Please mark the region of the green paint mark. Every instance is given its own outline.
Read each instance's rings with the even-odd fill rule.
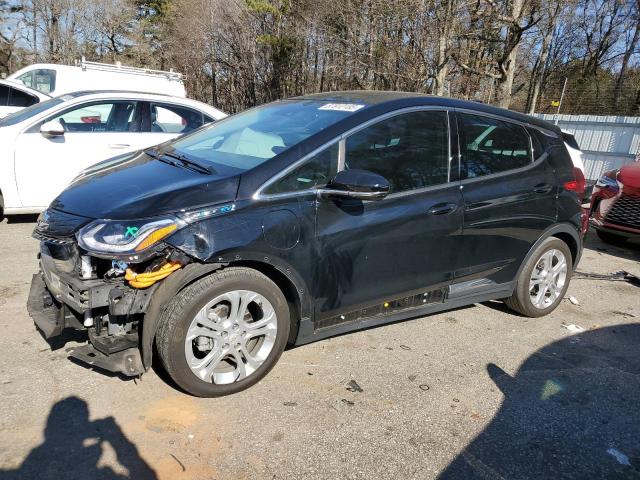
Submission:
[[[126,230],[125,235],[125,239],[130,238],[128,237],[134,238],[137,236],[139,229],[138,227],[127,227]]]

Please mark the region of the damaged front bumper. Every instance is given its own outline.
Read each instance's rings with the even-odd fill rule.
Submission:
[[[147,309],[155,287],[142,290],[136,290],[129,287],[121,280],[108,281],[97,279],[85,280],[56,268],[56,262],[49,254],[45,244],[41,251],[41,271],[33,276],[27,306],[28,312],[36,326],[47,340],[62,336],[66,329],[87,330],[89,343],[73,349],[70,356],[80,362],[88,365],[128,376],[139,376],[145,371],[141,356],[138,331],[140,320]]]

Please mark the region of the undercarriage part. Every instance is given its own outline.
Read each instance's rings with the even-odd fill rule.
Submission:
[[[111,372],[123,374],[127,376],[136,376],[141,375],[144,371],[139,350],[136,346],[107,355],[101,352],[92,345],[88,344],[73,349],[70,354],[70,357],[90,366],[100,368]]]
[[[75,316],[72,311],[63,304],[58,303],[51,295],[47,289],[41,275],[35,274],[32,278],[32,283],[27,304],[27,309],[29,314],[46,340],[47,339],[60,335],[63,329],[68,328],[82,329],[82,325]]]
[[[115,353],[132,348],[137,348],[138,344],[138,337],[137,333],[129,333],[121,335],[114,335],[102,334],[103,330],[99,333],[94,329],[88,329],[88,335],[90,342],[97,350],[106,355],[112,355]]]
[[[129,283],[130,286],[140,289],[149,287],[161,280],[169,276],[169,275],[182,267],[181,263],[175,262],[166,262],[158,270],[141,273],[137,273],[129,268],[126,271],[125,278]]]

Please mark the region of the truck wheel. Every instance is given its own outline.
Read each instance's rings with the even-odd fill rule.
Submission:
[[[568,246],[561,239],[550,237],[543,241],[526,263],[518,279],[513,295],[505,301],[509,308],[528,317],[540,317],[551,313],[563,299],[570,281],[572,270],[572,257]]]
[[[203,397],[215,397],[236,393],[249,387],[261,380],[273,367],[285,348],[289,333],[290,321],[288,305],[284,295],[274,282],[258,271],[242,267],[230,267],[216,272],[193,283],[179,293],[161,316],[156,337],[158,352],[164,367],[173,380],[188,393]]]

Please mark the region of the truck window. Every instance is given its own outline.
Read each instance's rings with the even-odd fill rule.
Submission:
[[[26,86],[47,94],[55,90],[56,76],[56,71],[49,69],[37,69],[26,72],[16,79],[21,82]]]

